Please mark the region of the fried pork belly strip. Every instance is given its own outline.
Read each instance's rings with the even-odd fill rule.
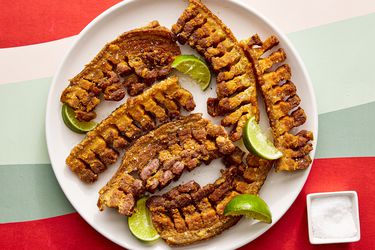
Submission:
[[[234,197],[239,194],[257,194],[263,184],[272,165],[271,162],[263,160],[252,155],[248,155],[246,160],[247,164],[243,163],[242,159],[244,154],[238,147],[231,155],[224,158],[227,168],[222,171],[222,176],[212,184],[208,184],[203,187],[193,181],[183,184],[160,196],[154,196],[147,200],[147,205],[150,211],[153,224],[160,235],[169,245],[185,245],[214,237],[235,224],[240,220],[241,216],[224,216],[223,214],[226,204]]]
[[[257,34],[249,39],[241,42],[253,64],[257,76],[257,80],[260,87],[273,133],[275,145],[279,150],[283,152],[283,157],[275,162],[275,167],[277,171],[282,170],[290,171],[307,168],[311,163],[311,159],[309,155],[313,148],[312,146],[313,134],[309,131],[303,130],[294,135],[290,130],[305,123],[306,119],[306,115],[303,109],[299,105],[301,100],[297,94],[296,86],[291,81],[291,70],[289,64],[282,64],[286,58],[284,50],[280,48],[274,51],[268,56],[262,57],[264,53],[270,50],[279,44],[278,39],[274,36],[269,37],[265,42],[261,41]]]
[[[180,115],[180,106],[188,111],[192,111],[195,107],[195,105],[192,94],[180,86],[176,77],[171,77],[163,81],[154,85],[142,94],[130,99],[114,111],[94,129],[87,134],[83,141],[73,148],[70,154],[66,159],[66,163],[72,171],[76,173],[82,181],[89,183],[97,180],[98,174],[104,171],[108,166],[116,161],[120,152],[141,136],[156,127],[158,123],[164,123]]]
[[[69,85],[63,92],[61,96],[61,102],[65,103],[75,110],[76,117],[80,120],[89,121],[96,117],[95,108],[100,102],[99,95],[103,92],[105,100],[119,101],[124,98],[126,87],[130,96],[138,95],[149,85],[153,83],[157,79],[164,78],[171,70],[171,64],[175,56],[180,54],[179,46],[176,44],[174,36],[167,28],[160,26],[158,22],[154,21],[145,27],[126,32],[113,41],[107,44],[91,62],[85,66],[83,70],[71,80]]]
[[[222,122],[222,126],[230,126],[234,125],[230,138],[234,141],[241,139],[244,124],[252,115],[259,119],[259,112],[257,103],[256,82],[251,63],[245,55],[245,53],[232,33],[229,28],[224,25],[220,19],[198,0],[189,0],[190,4],[179,18],[176,24],[172,26],[172,31],[177,37],[178,41],[182,44],[186,43],[197,50],[211,65],[213,69],[217,74],[217,98],[211,98],[207,101],[208,113],[213,116],[224,115]]]
[[[235,148],[223,127],[213,124],[208,120],[202,118],[200,114],[193,114],[189,116],[183,117],[178,120],[167,123],[137,140],[126,152],[121,165],[117,172],[107,184],[100,190],[99,195],[98,206],[102,211],[105,206],[117,209],[120,214],[130,216],[133,212],[136,200],[147,191],[152,193],[165,187],[173,180],[177,180],[185,169],[190,171],[197,167],[203,162],[207,164],[212,160],[232,153]]]

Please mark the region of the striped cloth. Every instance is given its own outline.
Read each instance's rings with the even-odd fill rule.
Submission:
[[[375,132],[375,76],[373,72],[375,53],[375,1],[370,0],[359,3],[355,0],[306,1],[290,0],[248,0],[247,3],[267,16],[287,34],[301,55],[310,73],[317,97],[319,114],[319,138],[316,156],[308,181],[295,202],[284,216],[269,231],[241,249],[341,249],[344,245],[348,249],[374,249],[372,242],[375,237],[375,216],[373,212],[375,187]],[[119,1],[116,0],[67,0],[33,1],[19,0],[0,2],[0,164],[0,249],[120,249],[120,247],[103,237],[87,224],[74,210],[63,194],[53,174],[47,152],[44,134],[45,107],[48,89],[53,75],[63,56],[75,40],[75,35],[96,16]],[[305,196],[309,193],[342,190],[357,190],[359,199],[362,239],[357,243],[311,246],[308,239]]]

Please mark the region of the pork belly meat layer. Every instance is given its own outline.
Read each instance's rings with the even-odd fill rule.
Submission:
[[[147,132],[156,128],[159,123],[164,123],[179,116],[181,107],[190,112],[196,107],[191,93],[184,89],[179,85],[177,77],[170,77],[163,81],[154,85],[142,94],[130,99],[114,111],[95,128],[91,131],[87,133],[86,137],[76,146],[72,150],[66,161],[67,166],[78,175],[81,180],[89,183],[97,180],[99,173],[103,172],[109,165],[116,162],[122,150],[128,148],[130,144]]]
[[[197,167],[203,162],[207,164],[212,160],[232,153],[235,148],[223,127],[213,124],[208,120],[202,118],[200,114],[193,114],[165,124],[137,140],[125,153],[121,166],[109,182],[99,192],[100,196],[98,202],[98,207],[102,210],[106,207],[116,208],[120,214],[130,216],[133,212],[136,200],[147,191],[152,193],[165,187],[172,181],[178,179],[185,169],[190,171]]]
[[[257,194],[262,186],[272,165],[271,162],[263,160],[252,155],[248,155],[246,159],[247,164],[242,160],[244,153],[237,147],[232,154],[223,158],[227,168],[222,170],[221,177],[211,184],[201,187],[194,180],[174,188],[170,191],[160,196],[153,196],[147,200],[147,205],[150,211],[153,224],[160,235],[169,245],[184,245],[191,244],[195,242],[208,239],[217,235],[237,223],[241,217],[239,216],[224,216],[223,214],[225,207],[230,200],[237,195],[242,194]]]
[[[99,94],[103,94],[105,100],[119,101],[124,98],[127,88],[129,95],[133,96],[142,93],[145,88],[155,82],[155,80],[163,78],[169,74],[171,70],[171,64],[176,56],[180,54],[179,46],[176,44],[174,36],[167,28],[160,26],[158,22],[154,21],[145,27],[126,32],[113,41],[107,44],[99,53],[80,73],[70,80],[70,84],[63,92],[60,99],[75,110],[76,118],[83,121],[89,121],[96,117],[95,108],[100,102]]]
[[[233,141],[239,140],[242,135],[242,131],[245,123],[250,117],[255,116],[259,121],[259,112],[257,103],[256,82],[251,63],[246,56],[244,51],[228,27],[204,5],[198,0],[189,0],[189,5],[172,28],[172,32],[177,36],[178,41],[182,44],[186,43],[197,50],[210,64],[212,68],[217,74],[217,89],[216,87],[217,98],[209,98],[207,102],[208,113],[213,116],[225,116],[222,121],[222,125],[228,127],[233,125],[233,129],[230,136]]]
[[[280,43],[274,35],[268,38],[263,43],[257,34],[249,39],[241,42],[249,57],[252,61],[257,76],[257,80],[266,106],[267,113],[273,133],[275,146],[283,153],[283,157],[275,161],[275,167],[277,171],[282,170],[293,171],[299,169],[304,169],[308,167],[312,161],[309,155],[313,148],[312,145],[313,136],[312,132],[304,130],[294,134],[291,130],[305,123],[307,118],[305,112],[300,106],[301,99],[297,94],[297,90],[295,85],[291,80],[291,70],[289,64],[283,64],[286,58],[286,54],[282,48],[275,50],[267,56],[263,56],[264,53],[271,50]]]

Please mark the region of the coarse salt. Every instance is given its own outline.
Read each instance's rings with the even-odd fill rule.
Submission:
[[[357,234],[357,230],[353,214],[353,205],[352,200],[349,196],[341,195],[336,197],[328,197],[316,198],[312,199],[311,204],[311,211],[312,227],[313,235],[317,238],[325,239],[332,238],[340,238],[353,237]]]

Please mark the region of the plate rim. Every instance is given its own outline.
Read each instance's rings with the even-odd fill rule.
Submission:
[[[306,79],[306,86],[308,89],[311,100],[310,107],[312,110],[314,123],[313,130],[314,138],[312,142],[313,146],[313,150],[310,154],[312,161],[308,169],[302,170],[307,172],[305,181],[294,195],[292,195],[291,202],[288,208],[281,212],[281,216],[268,225],[257,231],[250,240],[239,240],[231,243],[231,247],[238,248],[243,246],[251,242],[267,231],[281,219],[294,203],[296,199],[300,194],[309,176],[314,161],[318,139],[318,129],[319,125],[316,96],[310,76],[304,63],[298,52],[288,37],[271,21],[264,15],[254,7],[246,5],[242,0],[224,0],[232,4],[244,9],[268,25],[278,37],[280,37],[292,52],[295,57],[297,63],[301,68],[301,73]],[[87,219],[85,214],[80,212],[79,206],[68,196],[62,183],[62,177],[58,175],[51,159],[51,152],[50,147],[51,140],[50,136],[51,132],[48,123],[50,116],[50,110],[52,105],[48,105],[52,102],[52,94],[57,82],[57,78],[58,74],[62,69],[74,49],[83,36],[93,27],[105,17],[120,8],[139,0],[129,0],[117,3],[101,13],[96,17],[87,25],[86,25],[78,35],[76,35],[72,45],[66,52],[55,72],[48,92],[48,96],[46,104],[45,129],[45,135],[48,154],[53,171],[59,185],[65,196],[76,211],[93,229],[111,241],[122,247],[132,249],[132,246],[125,246],[121,243],[109,233],[96,227]]]

